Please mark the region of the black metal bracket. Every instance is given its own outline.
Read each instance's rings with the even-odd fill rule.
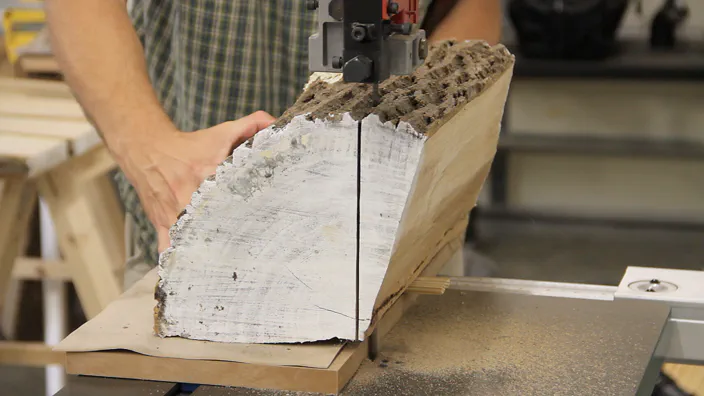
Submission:
[[[382,5],[382,0],[349,0],[344,2],[343,31],[344,38],[343,67],[343,78],[345,82],[368,83],[377,83],[386,79],[390,76],[389,60],[384,55],[384,44],[388,29],[384,25]]]

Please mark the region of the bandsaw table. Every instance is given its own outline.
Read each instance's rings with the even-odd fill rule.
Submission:
[[[664,362],[704,363],[704,272],[629,267],[619,287],[483,278],[453,278],[451,288],[442,296],[420,296],[416,304],[383,340],[376,361],[365,361],[355,376],[341,394],[347,396],[370,395],[569,395],[651,395],[659,369]],[[176,395],[211,396],[268,396],[313,395],[308,393],[200,386],[194,389],[183,384],[88,377],[71,377],[67,386],[56,396],[85,396],[99,394],[107,396]]]

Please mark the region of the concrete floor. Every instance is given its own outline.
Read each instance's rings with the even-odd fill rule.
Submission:
[[[495,277],[594,284],[617,285],[628,265],[704,270],[704,232],[661,230],[637,230],[590,226],[572,226],[504,221],[479,221],[480,242],[476,247],[476,253],[468,251],[466,255],[466,269],[472,264],[479,262],[480,269]],[[0,394],[11,396],[43,396],[44,370],[9,367],[0,367]]]

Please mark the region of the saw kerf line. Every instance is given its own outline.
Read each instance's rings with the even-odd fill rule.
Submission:
[[[361,180],[361,145],[362,121],[358,121],[357,142],[357,194],[356,217],[356,282],[355,280],[356,288],[355,313],[355,341],[359,341],[359,294],[360,272],[360,224]]]

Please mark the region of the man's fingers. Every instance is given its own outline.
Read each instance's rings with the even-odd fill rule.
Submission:
[[[265,111],[258,111],[236,121],[245,125],[249,128],[253,128],[255,131],[252,136],[258,131],[266,128],[272,124],[276,119]]]
[[[180,188],[174,191],[178,202],[178,206],[176,214],[178,216],[186,207],[191,202],[193,193],[197,190],[205,179],[215,172],[216,168],[214,165],[212,168],[210,167],[200,174],[193,173],[188,185],[181,186]]]
[[[158,242],[157,247],[158,254],[160,254],[166,249],[170,246],[169,229],[161,226],[160,225],[157,229]]]
[[[170,185],[165,180],[170,180],[165,172],[171,172],[170,171],[159,171],[159,177],[151,178],[150,183],[152,194],[151,198],[155,213],[161,226],[168,224],[169,227],[176,221],[176,217],[179,213],[183,199],[178,195],[178,191],[174,191]]]
[[[202,182],[204,180],[211,176],[216,175],[215,174],[217,170],[218,165],[214,165],[205,167],[201,170],[201,175],[200,173],[201,178],[199,183],[194,190],[195,192]],[[192,196],[189,196],[189,202],[191,197]]]
[[[171,228],[164,225],[164,221],[168,216],[165,209],[160,205],[156,203],[148,206],[151,214],[149,217],[156,231],[157,237],[157,249],[158,253],[160,253],[169,246],[170,242],[169,237],[169,229]]]
[[[258,111],[245,117],[239,119],[232,122],[232,131],[231,140],[233,147],[238,145],[254,136],[258,132],[270,126],[276,119],[265,111]]]

